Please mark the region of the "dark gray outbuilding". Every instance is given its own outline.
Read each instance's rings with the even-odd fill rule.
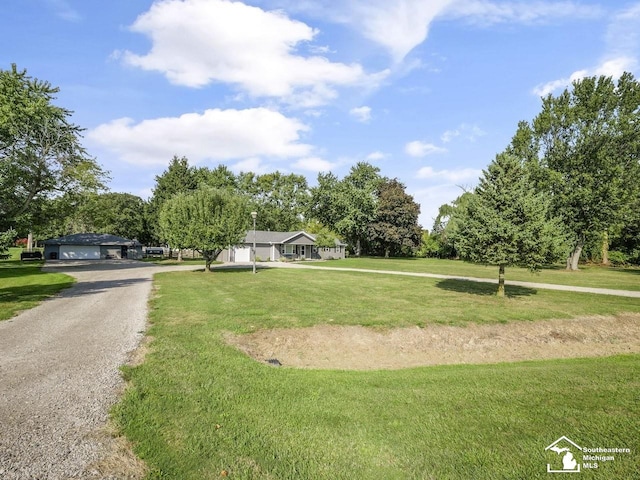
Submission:
[[[46,260],[88,260],[111,259],[141,259],[143,255],[142,252],[142,246],[139,241],[108,234],[86,233],[80,233],[48,240],[44,241],[45,251],[44,255]]]

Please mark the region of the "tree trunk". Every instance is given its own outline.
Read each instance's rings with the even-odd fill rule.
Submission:
[[[33,236],[32,232],[29,232],[28,235],[27,246],[27,250],[28,252],[32,252],[33,248]]]
[[[505,275],[505,266],[503,265],[499,265],[499,278],[497,294],[498,297],[504,297],[505,295],[505,287],[504,283]]]
[[[567,263],[566,270],[576,271],[579,269],[578,266],[579,261],[582,251],[584,244],[584,237],[580,236],[576,241],[573,251],[567,259]]]
[[[603,265],[609,265],[609,259],[608,255],[609,249],[609,239],[608,232],[606,229],[603,233],[602,243],[601,248],[601,261]]]
[[[360,257],[361,253],[361,245],[360,238],[358,238],[356,242],[356,257]]]
[[[390,247],[388,246],[386,246],[385,249],[385,258],[389,258]]]
[[[180,249],[179,248],[178,253],[177,261],[180,262],[183,260],[182,255],[182,249]]]

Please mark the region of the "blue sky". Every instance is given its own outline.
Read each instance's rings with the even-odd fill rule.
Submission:
[[[624,70],[637,74],[640,51],[640,2],[617,1],[413,0],[246,0],[240,3],[223,0],[110,0],[23,0],[4,3],[1,13],[4,40],[0,53],[0,68],[8,69],[13,62],[31,75],[61,88],[56,104],[74,111],[73,121],[86,129],[83,142],[89,153],[111,173],[110,190],[149,197],[155,176],[163,172],[173,155],[186,156],[193,165],[215,167],[222,162],[233,170],[263,173],[277,170],[304,174],[313,186],[318,172],[331,170],[341,178],[358,160],[378,165],[383,175],[399,178],[422,207],[421,224],[430,229],[439,207],[475,185],[482,169],[508,144],[520,120],[530,120],[540,111],[540,96],[559,93],[573,80],[589,75],[619,76]]]

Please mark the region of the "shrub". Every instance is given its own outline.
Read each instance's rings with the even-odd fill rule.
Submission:
[[[613,250],[608,252],[609,263],[614,266],[623,266],[629,264],[629,256],[622,252]]]

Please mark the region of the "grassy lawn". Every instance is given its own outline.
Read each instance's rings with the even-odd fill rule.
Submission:
[[[43,300],[57,293],[62,289],[70,287],[74,282],[73,278],[65,274],[42,272],[41,267],[44,262],[19,262],[19,249],[12,249],[12,259],[0,261],[0,321],[5,320],[12,317],[20,311],[33,308]],[[15,251],[17,251],[17,261]]]
[[[157,274],[149,335],[155,338],[143,365],[124,369],[131,386],[113,412],[114,418],[135,445],[136,453],[150,465],[150,478],[215,479],[226,469],[232,479],[456,479],[547,478],[546,464],[556,459],[543,449],[564,434],[583,447],[630,447],[633,453],[581,474],[587,478],[634,478],[640,466],[636,438],[640,427],[640,355],[489,365],[463,365],[366,372],[277,368],[256,362],[223,343],[223,331],[248,332],[263,328],[308,326],[320,323],[373,325],[379,328],[435,322],[446,323],[524,321],[532,319],[640,310],[640,301],[633,299],[511,288],[506,299],[496,299],[484,285],[408,277],[384,277],[348,272],[273,269],[253,275],[246,271],[219,271],[209,274],[186,272]]]
[[[636,267],[621,268],[581,265],[579,271],[575,272],[566,271],[563,266],[548,267],[537,272],[531,272],[525,268],[511,267],[506,267],[506,280],[579,286],[640,291],[640,268]],[[338,268],[356,268],[380,270],[392,270],[483,278],[494,278],[497,282],[498,268],[493,266],[486,266],[455,260],[423,258],[392,258],[388,259],[380,258],[362,257],[326,262],[309,262],[308,265],[327,266]]]

